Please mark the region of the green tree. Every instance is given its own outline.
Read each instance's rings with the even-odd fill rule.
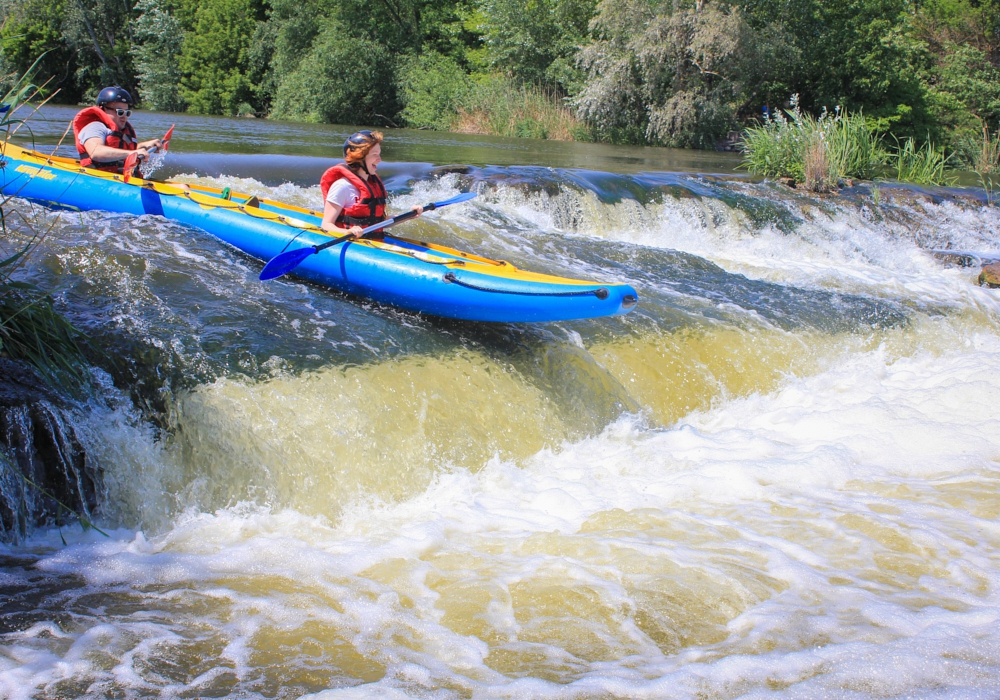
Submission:
[[[183,38],[180,22],[168,12],[163,0],[140,0],[135,9],[142,14],[134,21],[134,43],[131,50],[141,90],[142,103],[150,108],[167,111],[181,111],[185,106],[179,90],[180,72],[179,59]]]
[[[110,85],[120,85],[132,92],[136,91],[136,79],[131,53],[132,38],[133,0],[65,0],[62,32],[65,40],[77,54],[76,84],[84,93],[85,101],[92,101],[101,88]]]
[[[41,60],[32,79],[39,84],[48,81],[47,88],[51,90],[59,89],[65,99],[73,101],[79,98],[80,92],[76,84],[76,54],[63,36],[63,2],[50,0],[28,0],[27,2],[7,4],[0,29],[0,50],[10,71],[22,76],[41,55]]]
[[[737,127],[738,117],[763,100],[783,71],[796,67],[799,54],[779,25],[770,24],[756,30],[745,18],[742,10],[723,5],[661,3],[653,6],[641,0],[629,3],[602,0],[593,24],[599,38],[581,52],[580,62],[589,75],[586,85],[575,100],[579,115],[592,124],[598,136],[611,140],[659,142],[670,146],[711,148],[728,130]]]
[[[266,21],[258,24],[251,41],[248,56],[248,72],[255,87],[256,99],[262,112],[268,112],[281,83],[293,73],[306,55],[326,22],[330,4],[317,0],[268,0]]]
[[[331,22],[319,35],[296,69],[282,81],[277,91],[272,115],[276,118],[329,123],[387,125],[400,109],[396,88],[394,57],[384,45],[364,38],[352,38],[337,22]]]
[[[924,74],[934,62],[927,45],[913,30],[913,3],[909,0],[754,0],[745,5],[748,19],[753,26],[779,22],[799,50],[802,60],[788,76],[789,92],[800,94],[802,107],[813,111],[840,106],[851,111],[863,111],[866,116],[879,120],[883,128],[890,129],[899,136],[937,137],[937,126],[932,114]]]
[[[237,114],[246,109],[255,95],[252,82],[246,75],[250,57],[250,45],[259,21],[264,21],[264,8],[261,0],[203,0],[191,18],[192,29],[185,34],[179,59],[179,65],[183,76],[180,82],[180,92],[190,111],[205,114]]]
[[[400,114],[406,125],[413,127],[427,127],[439,130],[448,130],[456,115],[459,106],[472,87],[472,81],[455,59],[432,52],[427,52],[419,56],[410,58],[400,70],[400,85],[404,107]]]
[[[596,0],[479,0],[481,23],[478,28],[484,38],[490,62],[494,68],[509,73],[522,82],[556,88],[566,94],[575,93],[583,83],[583,75],[574,62],[578,47],[588,41],[588,25],[595,12]]]

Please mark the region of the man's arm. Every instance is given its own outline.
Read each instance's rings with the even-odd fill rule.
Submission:
[[[91,159],[96,162],[113,162],[126,159],[133,151],[110,147],[105,144],[101,138],[90,138],[85,141],[83,145]],[[141,157],[146,157],[148,154],[147,147],[143,144],[134,151]]]

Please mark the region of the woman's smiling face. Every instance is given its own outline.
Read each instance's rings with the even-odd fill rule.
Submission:
[[[381,144],[376,144],[371,150],[365,158],[364,162],[368,172],[375,172],[379,163],[382,161],[381,156]]]

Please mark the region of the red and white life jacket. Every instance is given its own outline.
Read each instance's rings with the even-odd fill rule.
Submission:
[[[357,203],[343,208],[335,222],[336,227],[347,229],[355,225],[366,227],[385,220],[386,190],[380,178],[372,172],[367,182],[344,164],[339,164],[330,168],[322,175],[320,183],[322,195],[325,203],[330,187],[338,180],[347,179],[362,195]]]
[[[134,151],[137,147],[136,133],[130,123],[126,122],[125,126],[120,130],[112,118],[101,107],[94,106],[81,110],[73,119],[73,130],[77,149],[80,155],[80,163],[83,167],[121,173],[125,160],[106,162],[97,162],[93,161],[79,138],[80,131],[89,124],[96,121],[101,121],[112,131],[105,139],[105,145],[123,150]]]

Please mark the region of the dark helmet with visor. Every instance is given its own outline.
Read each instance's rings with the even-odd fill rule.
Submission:
[[[126,104],[131,107],[134,103],[133,98],[127,90],[118,86],[113,86],[102,89],[99,94],[96,103],[98,107],[103,107],[110,103],[121,102]]]
[[[374,137],[372,131],[368,130],[362,130],[351,135],[344,142],[343,151],[345,158],[350,147],[361,147],[374,141]]]

